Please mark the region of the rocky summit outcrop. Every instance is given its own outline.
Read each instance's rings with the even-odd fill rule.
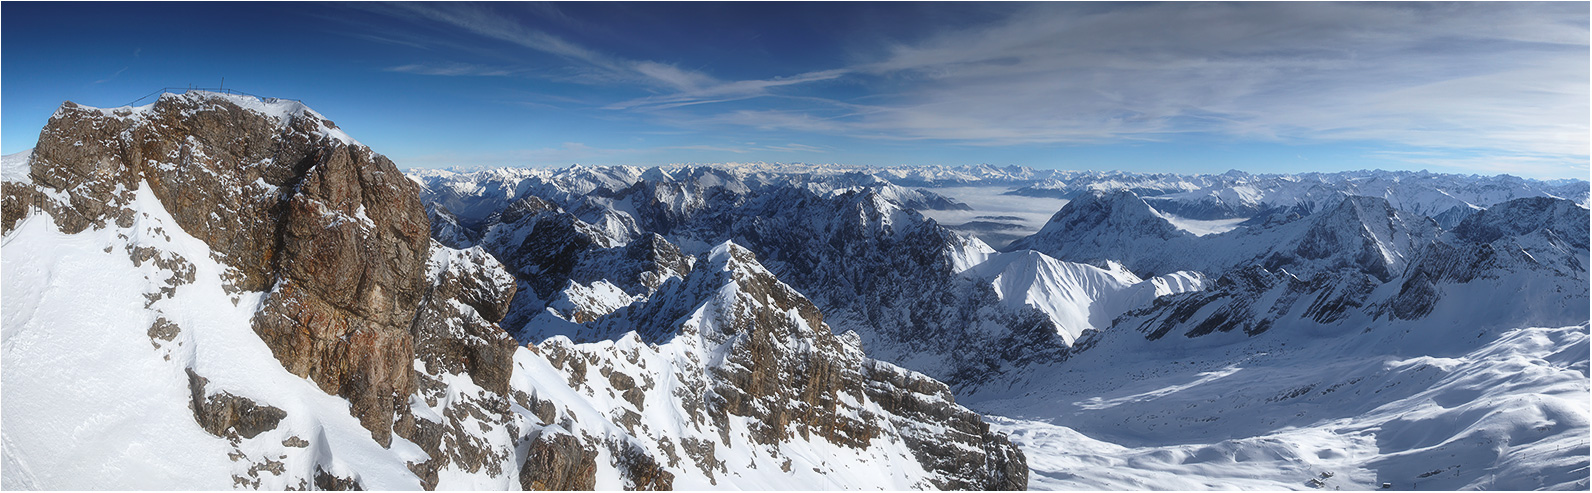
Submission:
[[[29,184],[5,182],[3,191],[6,230],[35,208],[47,211],[65,234],[110,224],[131,226],[133,192],[147,185],[185,231],[205,242],[226,267],[231,290],[270,292],[254,320],[254,328],[288,370],[315,381],[324,391],[350,398],[353,412],[381,443],[388,443],[394,407],[413,393],[411,324],[423,293],[422,276],[429,245],[429,225],[416,188],[385,158],[347,137],[335,124],[297,102],[198,92],[165,95],[149,106],[100,109],[64,103],[44,127],[30,162]]]

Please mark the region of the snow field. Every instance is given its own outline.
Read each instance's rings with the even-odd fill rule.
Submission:
[[[1206,370],[1217,359],[1200,359],[1169,351],[1109,370],[1122,376],[1078,390],[1059,384],[1024,398],[970,403],[975,409],[1013,417],[992,417],[993,427],[1009,433],[1029,457],[1032,489],[1306,489],[1311,478],[1322,480],[1324,488],[1375,489],[1388,482],[1396,490],[1506,489],[1586,489],[1589,460],[1588,327],[1509,329],[1473,351],[1452,357],[1400,357],[1344,343],[1334,350],[1261,352],[1226,369]],[[1056,375],[1069,382],[1096,381],[1083,375]],[[1062,403],[1060,412],[1040,405],[1045,402]]]

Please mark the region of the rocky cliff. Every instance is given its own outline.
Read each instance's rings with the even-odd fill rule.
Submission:
[[[34,188],[6,182],[4,192],[7,228],[34,206],[49,212],[65,234],[108,224],[131,225],[133,192],[145,186],[170,210],[179,227],[205,242],[229,270],[231,287],[239,291],[270,291],[254,320],[254,329],[288,370],[315,381],[323,390],[350,398],[353,410],[378,441],[387,443],[394,407],[415,390],[410,368],[414,345],[408,328],[422,295],[422,269],[429,247],[429,227],[415,187],[387,160],[347,137],[334,123],[296,102],[192,94],[163,96],[151,106],[108,110],[63,104],[42,131],[29,168]]]

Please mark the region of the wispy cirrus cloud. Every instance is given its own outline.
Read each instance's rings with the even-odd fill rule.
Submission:
[[[123,67],[104,79],[97,80],[92,83],[96,84],[101,84],[115,79],[131,67]]]
[[[759,80],[721,80],[701,71],[682,68],[675,64],[655,60],[635,59],[609,54],[529,26],[497,12],[490,5],[452,4],[445,6],[411,3],[402,3],[378,10],[384,13],[402,15],[414,20],[444,24],[475,35],[510,43],[517,46],[561,58],[573,63],[574,76],[568,78],[589,83],[638,84],[653,88],[658,94],[641,98],[615,102],[602,106],[610,110],[658,110],[693,105],[735,101],[769,95],[770,89],[838,78],[846,74],[848,69],[827,70]],[[531,10],[565,24],[590,27],[590,23],[568,16],[552,5],[534,4]],[[438,75],[454,75],[465,70],[408,65],[387,70]]]
[[[833,69],[799,74],[792,76],[753,80],[741,80],[725,82],[712,81],[705,84],[699,84],[690,89],[663,95],[651,96],[614,103],[604,107],[604,109],[615,110],[637,109],[650,110],[667,109],[693,105],[728,102],[770,95],[770,89],[814,82],[833,80],[847,75],[850,71],[846,69]]]
[[[516,70],[505,68],[453,62],[444,63],[420,63],[389,67],[384,71],[425,75],[448,76],[506,76],[516,74]]]
[[[691,90],[716,83],[715,79],[703,73],[656,61],[631,59],[601,52],[525,24],[495,11],[493,6],[480,4],[449,4],[445,6],[420,3],[397,3],[395,11],[412,19],[441,23],[476,35],[509,43],[531,50],[559,57],[577,63],[583,76],[591,80],[609,82],[648,83],[675,90]]]
[[[838,116],[784,110],[728,111],[715,115],[719,121],[805,131],[956,141],[983,145],[1131,140],[1180,133],[1208,133],[1240,138],[1299,140],[1376,140],[1419,147],[1492,149],[1584,160],[1588,149],[1588,34],[1586,9],[1564,4],[1379,4],[1305,3],[1177,4],[1128,5],[1105,10],[1066,5],[1037,4],[1000,23],[940,34],[918,44],[892,46],[883,59],[846,68],[848,72],[911,82]]]
[[[392,8],[409,18],[499,41],[564,60],[563,81],[637,88],[645,95],[591,102],[591,108],[643,119],[665,127],[735,129],[898,141],[925,141],[976,146],[1090,145],[1166,140],[1192,135],[1224,140],[1302,143],[1365,141],[1446,152],[1461,160],[1486,156],[1530,156],[1494,162],[1584,163],[1588,154],[1588,16],[1582,5],[1550,3],[1258,3],[1054,4],[1021,4],[1003,18],[952,29],[929,26],[914,41],[854,46],[847,62],[786,74],[730,78],[669,62],[607,53],[523,23],[489,5],[400,4]],[[564,25],[584,22],[555,9],[548,15]],[[424,67],[439,75],[470,72]]]

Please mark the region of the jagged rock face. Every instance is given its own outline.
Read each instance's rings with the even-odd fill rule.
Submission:
[[[408,465],[427,489],[437,488],[441,471],[449,469],[496,478],[507,473],[505,466],[512,462],[520,429],[508,400],[516,343],[498,325],[515,293],[515,280],[496,260],[479,248],[457,250],[433,242],[427,266],[427,291],[411,328],[414,340],[414,359],[419,401],[400,407],[394,432],[421,447],[430,459]]]
[[[520,475],[521,487],[527,491],[589,491],[595,489],[596,458],[597,451],[568,433],[545,433],[530,444],[530,450]]]
[[[690,271],[693,259],[683,254],[678,247],[656,234],[649,234],[626,245],[622,251],[622,258],[609,263],[603,259],[586,262],[575,278],[585,281],[595,280],[597,275],[606,275],[614,272],[614,266],[619,266],[623,269],[614,277],[621,288],[634,294],[649,293],[659,288],[669,277],[682,277]],[[598,265],[606,265],[608,269],[598,269]]]
[[[945,472],[944,480],[935,486],[948,490],[984,490],[1015,491],[1027,489],[1028,473],[1025,455],[1002,434],[991,432],[988,425],[977,413],[957,405],[948,386],[924,375],[882,362],[867,360],[862,368],[867,380],[865,394],[885,408],[897,428],[907,428],[920,423],[940,423],[946,428],[940,433],[932,435],[904,434],[903,438],[927,469]]]
[[[480,243],[510,267],[529,296],[516,299],[504,324],[509,327],[522,327],[551,308],[559,317],[579,323],[590,321],[653,291],[669,278],[683,276],[690,268],[690,259],[671,243],[656,234],[643,235],[628,244],[615,246],[619,241],[600,228],[582,220],[551,203],[532,196],[515,201],[506,209],[489,217]],[[526,340],[540,340],[532,333]]]
[[[1027,484],[1022,455],[1002,435],[991,433],[978,414],[956,405],[948,386],[923,375],[865,357],[854,334],[843,337],[832,334],[817,306],[761,266],[749,250],[728,243],[715,249],[685,280],[669,283],[648,299],[589,323],[590,337],[633,341],[622,349],[609,345],[576,345],[561,337],[542,342],[537,351],[566,376],[574,389],[620,397],[609,417],[636,437],[650,436],[641,415],[654,407],[674,405],[649,398],[660,383],[676,379],[670,398],[708,438],[683,437],[678,444],[655,444],[674,463],[687,456],[708,476],[727,472],[714,455],[716,448],[742,446],[731,439],[732,421],[743,423],[751,445],[776,451],[796,443],[822,441],[850,449],[862,450],[901,443],[929,475],[930,487],[958,489],[1020,489]],[[669,359],[660,373],[630,373],[655,358]],[[635,336],[618,336],[634,330]]]
[[[514,349],[518,345],[497,324],[503,317],[515,292],[514,280],[495,259],[480,249],[455,250],[435,245],[429,267],[431,277],[427,295],[413,326],[416,359],[425,364],[431,373],[468,374],[483,388],[502,395],[508,394],[508,383]]]
[[[521,279],[527,282],[538,298],[546,299],[562,287],[576,267],[579,254],[590,248],[604,248],[612,246],[611,241],[601,231],[565,212],[553,204],[535,197],[526,197],[513,203],[505,210],[491,218],[481,241],[482,245],[491,251]]]
[[[1521,236],[1544,230],[1568,242],[1569,246],[1581,249],[1588,249],[1589,225],[1587,209],[1567,200],[1542,197],[1534,197],[1512,200],[1467,216],[1454,230],[1455,235],[1467,241],[1478,243],[1491,243],[1507,236]]]
[[[547,305],[549,316],[556,316],[575,323],[589,322],[653,293],[671,279],[683,278],[691,270],[693,258],[682,253],[678,247],[657,234],[646,234],[622,247],[586,250],[575,254],[575,266],[565,287],[554,295]]]
[[[479,234],[461,224],[458,217],[441,204],[426,204],[428,219],[432,228],[431,237],[446,246],[453,248],[465,249],[475,245],[479,240]]]
[[[184,229],[227,256],[228,264],[238,270],[237,286],[249,290],[262,290],[270,284],[283,188],[297,184],[319,154],[337,140],[325,135],[337,126],[311,113],[282,119],[244,108],[220,98],[167,95],[143,112],[103,110],[64,103],[43,129],[33,155],[30,177],[40,185],[72,193],[71,211],[56,211],[65,232],[78,232],[91,223],[100,225],[115,203],[126,203],[119,197],[147,182]]]
[[[67,234],[111,221],[125,227],[132,223],[131,194],[146,183],[185,231],[206,242],[228,267],[233,290],[272,290],[255,319],[255,328],[287,370],[314,380],[323,390],[350,398],[361,421],[385,444],[395,404],[414,392],[410,369],[413,351],[409,327],[422,294],[422,269],[429,242],[429,229],[416,187],[386,159],[345,137],[333,123],[295,103],[197,93],[163,96],[153,105],[136,109],[101,110],[65,103],[42,131],[30,165],[35,188],[6,183],[5,196],[7,214],[37,205],[52,214]],[[7,216],[8,226],[21,216]]]
[[[414,185],[399,174],[389,161],[364,149],[337,147],[324,153],[289,200],[282,220],[276,284],[255,318],[255,328],[288,370],[316,381],[323,390],[350,398],[355,413],[380,442],[387,443],[394,408],[415,391],[410,373],[414,351],[409,327],[423,294],[423,267],[430,242],[428,225]]]
[[[1375,278],[1350,270],[1320,274],[1306,281],[1283,271],[1273,272],[1258,265],[1232,271],[1218,279],[1211,290],[1159,298],[1152,306],[1126,314],[1117,324],[1136,328],[1152,341],[1180,329],[1186,337],[1197,337],[1213,333],[1239,330],[1250,336],[1261,334],[1278,325],[1288,325],[1302,318],[1319,323],[1332,323],[1354,313],[1353,309],[1365,307],[1372,292],[1380,283]]]
[[[1436,237],[1438,230],[1435,221],[1396,211],[1385,199],[1351,196],[1345,198],[1338,206],[1311,219],[1311,226],[1295,242],[1291,252],[1274,251],[1266,260],[1267,267],[1272,269],[1293,264],[1296,260],[1315,261],[1327,260],[1325,269],[1333,270],[1352,266],[1385,282],[1399,274],[1414,253]]]
[[[746,242],[747,248],[765,255],[772,272],[811,297],[838,330],[853,330],[862,334],[871,356],[915,368],[956,385],[975,385],[994,380],[1003,369],[1035,361],[1052,361],[1064,356],[1067,347],[1046,315],[1030,308],[1008,310],[998,304],[998,295],[988,286],[957,273],[955,253],[964,239],[871,191],[851,192],[826,199],[798,189],[782,188],[754,198],[739,210],[754,212],[745,215],[727,207],[699,220],[697,229],[681,236],[727,237]]]

